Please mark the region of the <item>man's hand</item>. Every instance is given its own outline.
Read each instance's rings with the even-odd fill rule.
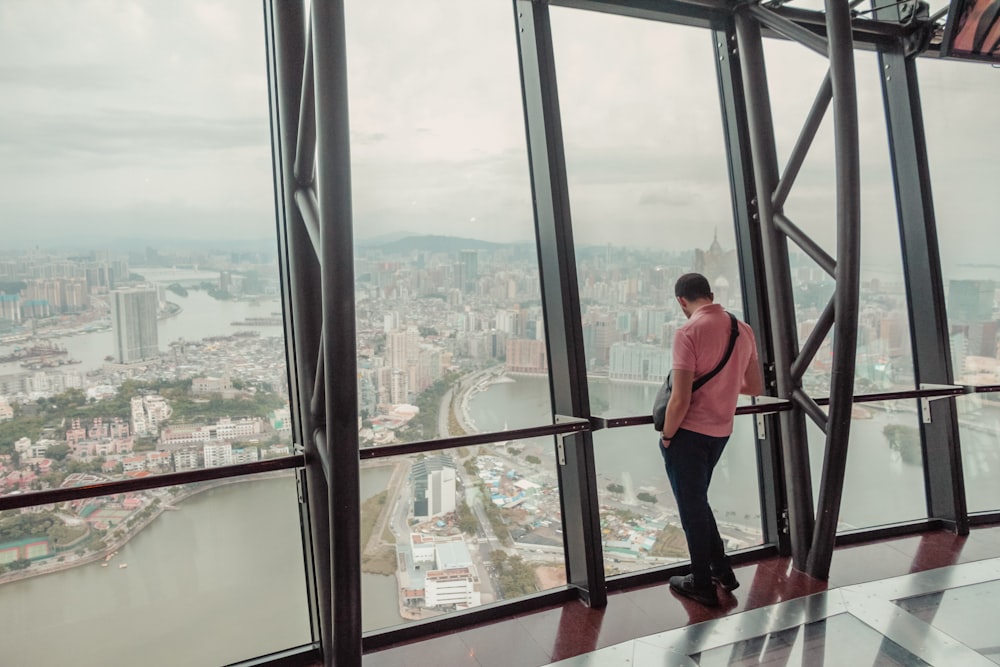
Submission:
[[[674,368],[672,374],[672,391],[666,408],[663,429],[661,433],[661,446],[667,448],[683,422],[689,407],[692,393],[693,377],[693,371]],[[668,433],[670,437],[663,437]]]

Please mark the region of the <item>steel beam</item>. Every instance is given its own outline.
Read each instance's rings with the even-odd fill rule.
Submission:
[[[829,276],[836,277],[836,261],[814,241],[781,212],[775,211],[774,216],[774,223],[778,230],[791,240],[825,271]]]
[[[761,236],[756,218],[754,173],[749,129],[745,113],[746,103],[734,21],[728,19],[724,27],[712,32],[731,195],[745,319],[755,331],[761,363],[766,370],[773,367],[773,345],[766,289],[766,276]],[[787,510],[781,462],[781,434],[776,413],[764,417],[766,426],[763,433],[758,432],[756,442],[763,538],[764,544],[777,544],[780,553],[790,554],[788,532],[782,529],[781,518]]]
[[[915,59],[905,56],[902,45],[878,51],[878,57],[884,101],[896,200],[915,376],[919,387],[928,384],[950,385],[954,381],[938,241]],[[920,422],[928,516],[942,521],[958,534],[968,534],[969,524],[956,406],[953,400],[931,401],[931,422]],[[876,12],[879,16],[891,21],[898,10],[893,6]]]
[[[308,287],[320,283],[320,265],[306,225],[293,198],[300,185],[294,173],[300,104],[303,96],[303,71],[305,60],[305,3],[267,0],[264,5],[268,31],[272,131],[276,200],[281,242],[282,293],[289,366],[290,404],[297,444],[304,452],[305,469],[300,478],[304,499],[302,511],[306,528],[303,532],[304,544],[308,552],[306,560],[313,636],[323,646],[333,645],[332,583],[330,569],[330,515],[327,502],[328,485],[313,433],[322,422],[322,414],[310,409],[314,392],[312,382],[317,372],[317,352],[322,324],[320,293]]]
[[[776,211],[782,211],[788,195],[828,108],[832,95],[832,85],[828,71],[822,83],[795,145],[786,163],[785,169],[772,197],[772,203]]]
[[[834,302],[832,298],[827,304],[809,335],[798,356],[792,364],[791,374],[796,384],[801,381],[807,369],[821,346],[823,341],[834,323]]]
[[[513,0],[533,199],[552,406],[555,414],[590,419],[590,409],[575,257],[551,31],[547,5],[529,0]],[[607,603],[592,434],[588,431],[564,437],[565,461],[557,466],[561,503],[567,583],[578,589],[581,599],[592,606],[603,607]]]
[[[305,59],[302,69],[302,84],[296,140],[295,162],[293,172],[297,183],[302,186],[312,187],[315,176],[316,144],[316,120],[311,21],[305,25],[306,32],[305,39]]]
[[[301,187],[295,191],[293,196],[294,202],[297,206],[311,245],[318,258],[319,256],[320,238],[321,240],[318,206],[315,193],[311,186],[305,187]]]
[[[851,16],[848,0],[826,0],[827,31],[829,38],[830,75],[833,89],[834,136],[836,163],[837,251],[833,364],[831,376],[829,413],[827,423],[825,456],[816,510],[816,525],[806,570],[807,574],[825,580],[828,576],[835,540],[845,475],[851,421],[855,372],[860,273],[860,173],[858,117]]]
[[[362,658],[360,539],[360,475],[358,453],[357,404],[356,316],[354,299],[353,246],[345,25],[343,0],[310,3],[316,109],[316,194],[318,202],[321,238],[320,251],[323,330],[322,342],[325,384],[325,431],[330,463],[329,512],[337,519],[330,532],[331,548],[330,566],[333,582],[333,643],[322,648],[328,665],[349,666],[360,665]]]
[[[787,243],[775,226],[772,198],[778,182],[778,167],[760,27],[747,7],[739,7],[734,14],[746,101],[746,109],[755,181],[757,212],[764,259],[768,302],[775,361],[773,388],[778,398],[790,399],[797,386],[791,375],[791,364],[797,356],[797,341]],[[800,570],[805,568],[814,525],[809,458],[804,417],[801,410],[783,411],[780,417],[783,471],[788,504],[789,534],[793,565]]]
[[[816,401],[800,388],[795,388],[792,393],[792,398],[795,404],[799,406],[813,421],[824,433],[828,428],[828,417]]]
[[[757,4],[752,4],[748,6],[749,12],[762,24],[781,35],[795,41],[825,57],[828,55],[828,48],[827,39],[785,17],[775,13]]]

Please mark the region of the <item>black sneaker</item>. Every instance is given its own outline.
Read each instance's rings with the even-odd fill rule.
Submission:
[[[727,572],[718,573],[713,571],[712,575],[712,579],[723,587],[726,591],[731,592],[738,588],[740,584],[733,571],[730,568]]]
[[[714,585],[702,586],[695,585],[692,574],[682,576],[672,576],[669,580],[669,588],[680,594],[704,605],[714,607],[719,606],[718,596]]]

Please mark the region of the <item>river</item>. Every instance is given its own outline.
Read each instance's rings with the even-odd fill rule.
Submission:
[[[189,289],[187,296],[180,296],[170,291],[166,291],[166,300],[178,305],[182,310],[176,315],[158,320],[158,342],[161,351],[166,351],[169,343],[178,339],[199,340],[206,337],[227,335],[238,332],[255,331],[264,336],[278,336],[283,334],[282,326],[248,326],[231,324],[252,317],[267,317],[282,310],[280,300],[275,296],[254,301],[222,300],[215,299],[202,290]],[[106,356],[115,354],[111,328],[77,335],[59,337],[54,341],[68,350],[67,358],[76,360],[81,363],[61,367],[65,372],[82,373],[100,368]],[[195,285],[203,281],[218,282],[219,272],[188,269],[135,269],[150,282],[162,285],[177,283],[184,285]],[[16,361],[0,364],[0,375],[25,372]],[[0,355],[11,352],[15,345],[0,346]]]
[[[882,429],[889,424],[918,427],[916,401],[900,402],[893,412],[874,404],[863,406],[870,417],[852,420],[845,486],[840,517],[841,529],[868,527],[926,517],[922,466],[906,463],[890,447]],[[594,435],[595,459],[600,493],[604,494],[608,482],[629,483],[637,490],[646,487],[662,502],[672,503],[654,430],[648,425],[596,431]],[[709,499],[722,520],[760,526],[758,483],[753,415],[737,417],[733,433],[713,478]],[[496,383],[470,400],[469,413],[479,432],[552,423],[546,378],[538,376],[515,376],[512,382]],[[970,512],[1000,508],[1000,489],[995,481],[1000,459],[997,435],[1000,431],[1000,408],[980,406],[971,418],[986,430],[962,427],[962,439]],[[620,417],[647,413],[657,388],[651,385],[589,380],[592,405],[608,406],[598,414]],[[814,496],[818,494],[826,437],[807,419]],[[960,410],[971,409],[974,397],[959,398]],[[552,446],[542,448],[551,453]]]
[[[309,627],[294,477],[286,476],[213,488],[182,502],[178,511],[166,511],[122,549],[107,568],[95,563],[0,586],[0,627],[4,628],[0,662],[5,666],[70,665],[77,667],[105,667],[109,665],[178,666],[221,665],[309,642]]]

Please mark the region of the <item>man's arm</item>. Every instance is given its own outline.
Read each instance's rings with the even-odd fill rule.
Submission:
[[[764,387],[762,373],[758,359],[755,354],[750,360],[745,371],[741,387],[739,393],[751,396],[758,396],[762,394]]]
[[[694,375],[692,370],[680,370],[675,368],[672,372],[672,391],[666,408],[662,438],[669,438],[674,436],[682,423],[690,405]],[[661,442],[664,447],[669,446],[669,439]]]

